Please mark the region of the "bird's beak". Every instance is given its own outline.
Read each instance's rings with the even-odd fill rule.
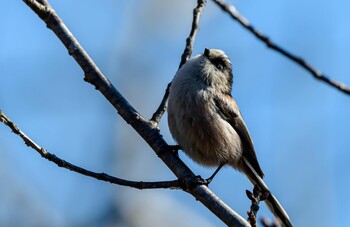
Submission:
[[[204,53],[205,56],[208,57],[209,57],[210,50],[207,48],[205,48]]]

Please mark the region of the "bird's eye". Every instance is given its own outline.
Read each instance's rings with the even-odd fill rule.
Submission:
[[[215,58],[217,59],[213,59],[211,60],[212,64],[214,64],[216,68],[222,71],[225,67],[226,65],[223,59],[219,58]]]

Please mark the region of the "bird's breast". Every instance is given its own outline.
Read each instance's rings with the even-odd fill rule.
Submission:
[[[232,126],[219,115],[210,91],[201,89],[202,90],[192,91],[190,90],[186,92],[181,96],[174,96],[170,95],[168,110],[168,118],[169,128],[174,138],[178,143],[186,154],[196,162],[206,166],[216,166],[224,162],[236,163],[241,156],[242,150],[241,141],[237,133]]]

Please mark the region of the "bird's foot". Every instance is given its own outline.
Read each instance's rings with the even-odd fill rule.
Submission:
[[[181,179],[182,185],[181,187],[185,190],[192,189],[197,186],[202,185],[208,186],[209,182],[205,179],[204,179],[199,175],[198,175],[194,177],[189,177],[183,178]]]

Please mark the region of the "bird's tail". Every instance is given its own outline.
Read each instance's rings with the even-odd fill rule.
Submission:
[[[262,179],[256,172],[254,169],[246,159],[244,159],[244,163],[247,167],[244,172],[248,177],[251,182],[255,185],[263,192],[269,192],[269,197],[265,200],[264,200],[267,205],[276,218],[281,222],[282,226],[291,227],[293,226],[290,220],[288,215],[276,198],[270,191],[267,186]]]

